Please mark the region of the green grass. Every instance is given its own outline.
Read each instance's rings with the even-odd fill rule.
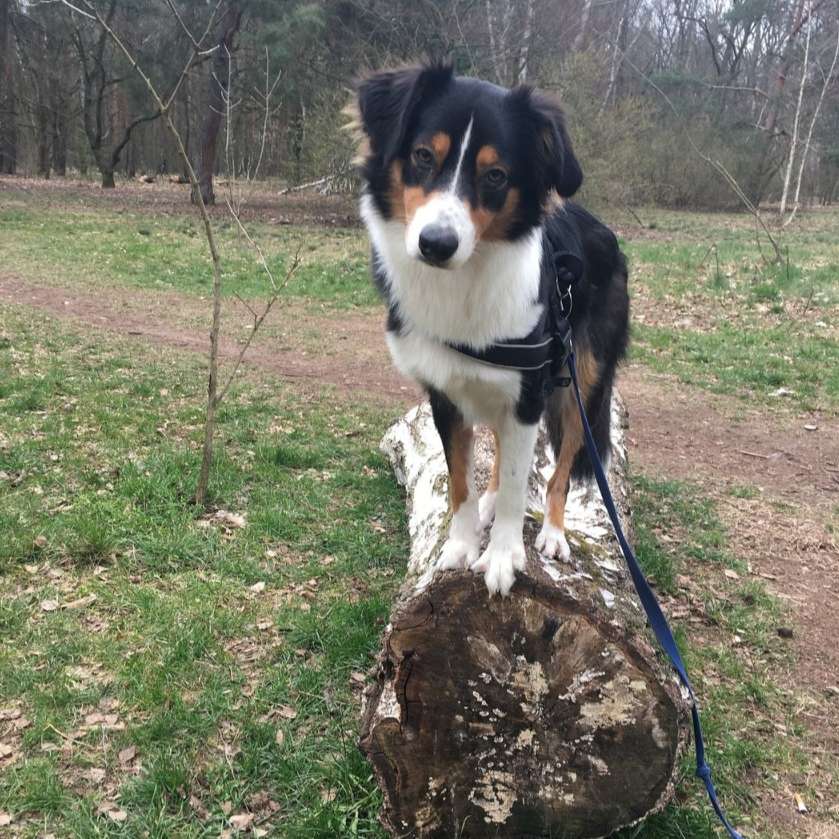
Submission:
[[[839,408],[839,342],[824,337],[802,334],[784,326],[745,330],[722,324],[708,331],[677,329],[638,325],[633,328],[632,358],[657,371],[674,375],[681,381],[701,388],[760,402],[779,402],[779,391],[799,409]]]
[[[197,358],[85,338],[39,317],[0,307],[0,334],[16,336],[0,352],[0,570],[0,710],[16,710],[29,722],[17,735],[0,719],[0,735],[14,747],[18,759],[0,769],[0,811],[11,813],[35,836],[39,824],[62,836],[218,836],[232,812],[261,812],[278,836],[383,836],[377,822],[378,795],[355,745],[359,689],[349,676],[368,669],[406,553],[403,499],[375,446],[388,417],[361,406],[310,403],[274,382],[244,381],[220,415],[220,450],[210,485],[214,507],[247,514],[242,528],[210,522],[189,501],[195,479],[204,375]],[[128,814],[124,824],[97,812],[103,800]],[[114,725],[89,724],[91,714],[115,714]],[[261,794],[279,805],[275,815],[258,803]],[[133,745],[137,757],[123,764],[118,753]],[[271,716],[281,705],[288,715]]]
[[[194,216],[177,217],[97,209],[96,213],[16,203],[13,209],[0,206],[0,265],[24,276],[38,276],[58,285],[77,283],[98,288],[117,286],[200,295],[211,294],[212,274],[206,242]],[[259,241],[276,281],[281,283],[296,251],[300,252],[301,265],[286,288],[286,295],[344,307],[373,305],[377,299],[369,278],[367,246],[357,231],[248,224],[249,231]],[[250,298],[269,294],[271,285],[253,250],[230,220],[223,220],[215,227],[222,259],[224,294]]]
[[[673,621],[677,638],[702,707],[702,717],[708,755],[718,791],[731,819],[748,835],[759,835],[753,820],[754,797],[759,777],[764,785],[769,775],[783,767],[804,768],[804,758],[794,747],[760,733],[767,719],[782,718],[788,726],[795,726],[795,702],[775,685],[764,666],[755,666],[754,660],[783,663],[785,656],[774,631],[780,619],[780,607],[759,582],[732,580],[722,574],[724,569],[742,573],[745,567],[727,549],[725,530],[712,504],[687,483],[650,479],[637,474],[632,479],[635,543],[639,560],[658,591],[664,598],[678,597],[678,582],[687,580],[701,608],[690,617],[702,617],[698,622]],[[694,776],[695,758],[691,747],[682,764],[682,778],[675,802],[637,827],[618,833],[619,839],[672,839],[676,837],[707,839],[723,835],[700,782]],[[759,836],[771,835],[770,826],[763,825]],[[731,638],[737,637],[739,648],[732,647]]]

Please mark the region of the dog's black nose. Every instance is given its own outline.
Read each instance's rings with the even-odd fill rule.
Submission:
[[[458,237],[452,229],[441,225],[434,224],[424,227],[419,237],[419,248],[422,255],[427,261],[436,264],[443,264],[454,254],[458,247],[459,243]]]

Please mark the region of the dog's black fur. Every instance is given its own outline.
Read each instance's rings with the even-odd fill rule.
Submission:
[[[610,452],[610,408],[615,371],[628,345],[627,266],[614,234],[587,210],[568,200],[582,185],[582,173],[566,129],[563,113],[558,106],[525,86],[509,91],[482,80],[454,77],[451,67],[435,65],[379,73],[359,84],[358,97],[361,126],[368,142],[362,170],[366,193],[373,205],[365,216],[369,229],[395,221],[404,222],[407,240],[417,210],[443,192],[453,180],[458,197],[474,229],[487,222],[475,246],[475,254],[485,239],[497,247],[517,243],[541,229],[542,243],[541,284],[553,281],[552,253],[563,250],[577,252],[585,267],[574,289],[571,322],[588,414],[602,457]],[[549,390],[545,373],[524,373],[514,410],[519,423],[532,425],[545,415],[552,445],[559,457],[571,403],[568,389]],[[374,236],[373,277],[389,308],[388,331],[397,338],[419,328],[402,302],[386,259],[376,249]],[[450,456],[452,431],[467,421],[457,396],[421,371],[409,371],[427,388],[446,453]],[[572,475],[589,477],[590,466],[576,428]],[[479,348],[480,340],[466,330],[452,340]],[[498,334],[492,340],[522,337]],[[481,153],[487,155],[489,169],[481,163]]]

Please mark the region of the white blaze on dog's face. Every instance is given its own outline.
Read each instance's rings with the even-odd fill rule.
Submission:
[[[529,234],[542,220],[546,199],[551,190],[570,196],[578,187],[582,177],[565,132],[560,109],[523,88],[511,91],[486,82],[453,76],[450,67],[428,67],[381,73],[362,83],[358,91],[361,122],[368,144],[363,173],[368,192],[382,218],[404,223],[405,250],[410,257],[438,268],[457,268],[466,264],[483,241],[515,241]]]
[[[477,231],[470,214],[470,208],[464,196],[459,190],[463,177],[463,164],[471,141],[474,118],[470,116],[469,121],[460,139],[456,164],[451,176],[451,182],[444,191],[432,192],[424,203],[420,203],[407,223],[405,235],[406,250],[410,256],[440,267],[458,267],[466,262],[473,253],[477,239]],[[446,135],[439,134],[438,145],[444,142],[441,138]],[[425,147],[419,146],[414,151],[415,157],[418,150]]]

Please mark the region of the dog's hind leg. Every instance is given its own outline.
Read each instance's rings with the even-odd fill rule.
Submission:
[[[571,475],[583,446],[583,430],[575,399],[569,387],[555,391],[549,402],[546,417],[548,429],[556,461],[555,469],[547,485],[543,525],[535,541],[536,548],[547,558],[559,558],[566,562],[570,557],[570,549],[565,534],[564,520]],[[595,385],[599,366],[589,352],[579,352],[578,363],[578,376],[584,404],[588,404],[590,395]]]
[[[434,420],[444,448],[449,474],[449,497],[452,516],[448,534],[436,566],[442,570],[463,568],[477,560],[480,546],[478,519],[478,501],[473,478],[473,427],[465,423],[463,416],[454,404],[441,393],[430,389],[429,394]]]
[[[561,430],[561,442],[555,449],[556,465],[553,473],[547,484],[543,525],[535,541],[536,548],[545,556],[549,558],[557,557],[566,562],[570,557],[570,549],[564,533],[564,518],[571,473],[575,458],[582,442],[582,430],[579,418],[574,411],[569,398],[570,394],[566,391],[560,396]]]

